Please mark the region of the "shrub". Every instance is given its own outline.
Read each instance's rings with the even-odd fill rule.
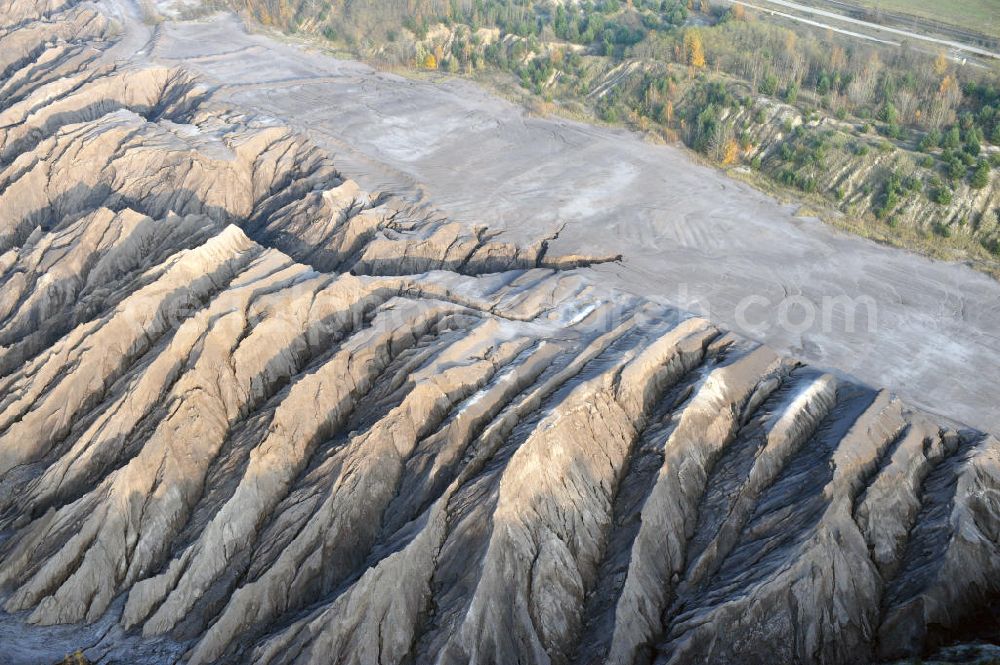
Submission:
[[[816,85],[816,93],[822,96],[826,95],[831,91],[831,81],[828,75],[824,71],[818,78]]]
[[[884,135],[890,138],[897,140],[901,138],[902,134],[902,128],[898,124],[894,123],[890,123],[883,128]]]
[[[793,81],[787,87],[784,93],[784,100],[790,104],[794,104],[796,100],[799,91],[799,87],[797,83]]]
[[[772,96],[777,92],[778,80],[774,74],[770,73],[764,76],[759,86],[759,92],[765,95]]]
[[[942,147],[949,149],[956,150],[960,148],[961,144],[961,138],[959,130],[957,126],[952,126],[946,134],[945,134],[941,143]]]
[[[956,181],[965,176],[967,170],[964,162],[952,153],[949,153],[945,159],[945,172],[948,178],[953,181]]]
[[[990,173],[990,168],[988,163],[986,160],[980,159],[970,178],[970,186],[975,189],[984,189],[989,183]]]
[[[929,192],[930,199],[935,203],[942,205],[950,205],[953,199],[953,193],[948,187],[941,185],[934,188]]]
[[[887,102],[879,112],[879,119],[888,124],[896,124],[898,121],[898,112],[894,105],[890,102]]]
[[[939,147],[941,142],[941,134],[936,130],[932,130],[922,137],[918,145],[919,149],[923,152],[929,152]]]
[[[897,171],[893,171],[883,185],[883,190],[881,195],[876,203],[874,210],[876,218],[880,219],[884,219],[895,209],[899,202],[900,196],[904,191],[904,181]]]

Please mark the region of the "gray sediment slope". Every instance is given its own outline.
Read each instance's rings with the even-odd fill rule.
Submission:
[[[818,370],[702,318],[594,279],[616,247],[574,252],[545,232],[517,239],[428,212],[429,208],[371,193],[339,171],[329,152],[272,116],[234,106],[185,68],[121,60],[122,51],[167,33],[122,33],[99,6],[67,0],[13,0],[0,6],[0,652],[12,664],[49,663],[78,648],[98,663],[729,663],[794,662],[845,664],[918,655],[950,640],[990,637],[1000,580],[1000,440],[917,411],[889,392]]]
[[[650,144],[627,132],[551,118],[535,118],[469,82],[455,79],[411,80],[247,32],[234,16],[220,15],[208,21],[164,23],[141,57],[164,63],[183,63],[220,86],[216,96],[282,119],[336,155],[338,167],[370,191],[391,191],[432,205],[452,220],[503,232],[514,243],[562,230],[550,248],[564,254],[623,254],[623,262],[593,269],[601,283],[702,314],[723,326],[814,364],[893,389],[913,404],[983,429],[1000,430],[1000,283],[965,266],[939,262],[839,232],[815,220],[795,217],[794,210],[715,170],[693,163],[680,149]]]

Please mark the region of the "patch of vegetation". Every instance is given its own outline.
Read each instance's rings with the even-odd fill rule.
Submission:
[[[922,182],[914,175],[903,176],[898,170],[893,170],[888,176],[883,184],[882,192],[878,198],[873,209],[876,219],[886,219],[895,211],[903,198],[911,194],[915,194],[922,189]]]
[[[953,191],[936,177],[932,181],[928,190],[928,196],[931,201],[940,205],[945,206],[950,205],[953,198]]]
[[[958,66],[942,54],[883,47],[808,29],[783,27],[739,5],[714,6],[706,0],[583,0],[569,4],[536,0],[353,0],[349,2],[286,0],[276,11],[273,0],[245,0],[250,11],[270,25],[305,27],[384,66],[449,71],[514,82],[518,97],[540,107],[593,116],[607,123],[627,125],[669,141],[679,140],[722,167],[747,163],[757,185],[790,188],[825,200],[856,218],[872,216],[911,227],[897,235],[903,241],[929,220],[911,218],[919,208],[900,205],[919,190],[907,189],[901,177],[880,177],[879,172],[923,170],[913,182],[929,181],[925,196],[939,206],[929,214],[936,219],[950,219],[949,206],[963,204],[970,190],[991,188],[992,171],[1000,162],[1000,75],[995,71]],[[975,251],[983,252],[978,240],[999,227],[992,222],[973,225],[968,238]],[[832,170],[862,174],[857,179],[831,178]]]

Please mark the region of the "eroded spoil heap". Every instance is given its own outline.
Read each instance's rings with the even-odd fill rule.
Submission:
[[[92,4],[60,0],[7,0],[0,9],[0,583],[3,602],[0,641],[16,661],[38,662],[79,647],[101,662],[406,663],[853,662],[911,655],[964,632],[996,601],[1000,579],[1000,443],[992,437],[939,425],[883,392],[836,379],[668,308],[606,292],[569,268],[601,258],[547,256],[545,239],[525,248],[364,191],[339,175],[326,155],[283,126],[212,102],[210,92],[182,70],[111,64],[104,52],[120,38],[115,24]]]

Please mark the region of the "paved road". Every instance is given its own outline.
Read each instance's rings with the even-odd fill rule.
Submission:
[[[841,14],[804,5],[786,0],[757,0],[758,5],[774,5],[792,9],[798,12],[859,26],[881,33],[886,33],[903,37],[907,39],[921,41],[995,59],[1000,59],[1000,53],[973,45],[873,23]],[[869,36],[845,31],[836,27],[821,23],[813,22],[798,16],[780,13],[785,17],[822,27],[826,27],[840,32],[870,39],[875,39]],[[735,4],[752,5],[741,0],[727,0]],[[766,11],[770,11],[769,7],[754,7]]]
[[[809,19],[777,10],[770,7],[766,7],[741,0],[726,0],[733,4],[737,4],[752,9],[774,15],[793,21],[814,27],[818,27],[838,33],[860,39],[892,46],[901,46],[901,42],[883,39],[867,34],[841,28],[825,23]]]

